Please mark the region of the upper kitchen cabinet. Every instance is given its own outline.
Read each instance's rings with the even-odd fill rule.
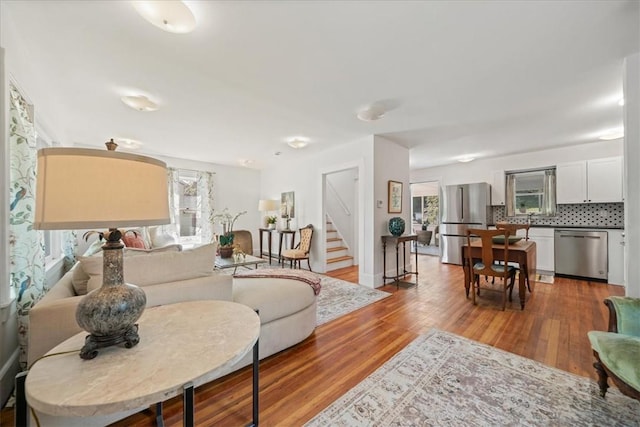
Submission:
[[[505,174],[503,170],[495,170],[493,174],[491,186],[491,206],[504,206],[505,202]]]
[[[556,187],[558,204],[595,203],[614,203],[623,201],[623,192],[622,187],[623,179],[622,170],[623,166],[622,157],[599,159],[559,164],[556,170],[557,180]]]

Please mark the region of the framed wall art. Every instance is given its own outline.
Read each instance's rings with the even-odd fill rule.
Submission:
[[[388,183],[388,213],[402,213],[402,199],[403,183],[395,181],[390,180]]]

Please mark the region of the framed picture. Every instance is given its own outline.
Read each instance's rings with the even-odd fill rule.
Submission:
[[[388,183],[388,213],[402,213],[402,199],[403,183],[389,180]]]
[[[281,218],[295,218],[295,204],[294,191],[287,192],[281,193],[281,209],[280,207]]]

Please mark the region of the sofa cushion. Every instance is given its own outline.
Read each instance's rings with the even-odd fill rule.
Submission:
[[[258,310],[262,325],[263,324],[288,316],[298,312],[313,304],[316,298],[314,291],[310,285],[300,280],[279,278],[245,278],[233,277],[233,301]]]
[[[151,247],[155,248],[158,247],[162,247],[167,245],[179,243],[178,235],[174,225],[170,224],[169,225],[148,227],[148,233],[150,241]]]
[[[124,258],[123,273],[126,282],[140,286],[145,286],[188,279],[210,275],[213,269],[216,246],[212,244],[208,244],[192,249],[179,252],[151,252],[137,256]],[[100,287],[102,283],[103,261],[101,257],[79,257],[82,269],[90,276],[87,287],[89,292]]]

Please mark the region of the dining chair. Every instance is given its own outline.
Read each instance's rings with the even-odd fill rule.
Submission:
[[[469,276],[473,285],[472,294],[473,304],[476,305],[476,294],[480,297],[480,289],[498,292],[502,292],[502,310],[506,310],[506,305],[507,291],[509,291],[509,301],[512,301],[512,293],[515,281],[515,275],[516,269],[507,263],[503,264],[498,263],[499,260],[508,260],[509,250],[508,237],[510,233],[508,230],[467,229],[468,260],[467,267],[469,270]],[[491,283],[491,287],[480,287],[480,276],[490,276],[502,279],[500,285],[500,289],[494,287],[495,283]],[[493,238],[499,236],[504,236],[504,250],[502,256],[494,256],[493,246],[494,246]],[[474,237],[478,237],[481,241],[481,257],[474,256],[471,245]]]
[[[313,225],[309,224],[299,230],[300,236],[300,242],[292,249],[283,250],[282,256],[283,260],[282,265],[284,268],[284,264],[288,259],[291,268],[301,268],[301,260],[307,260],[309,271],[311,271],[309,256],[310,256],[311,243],[313,235]]]
[[[530,224],[502,223],[496,223],[496,228],[499,230],[508,230],[512,236],[515,236],[518,230],[525,230],[525,241],[529,241],[529,234]],[[528,271],[522,272],[525,276],[525,280],[528,290],[531,294],[531,288],[529,278]],[[515,267],[519,268],[519,266],[512,264]]]

